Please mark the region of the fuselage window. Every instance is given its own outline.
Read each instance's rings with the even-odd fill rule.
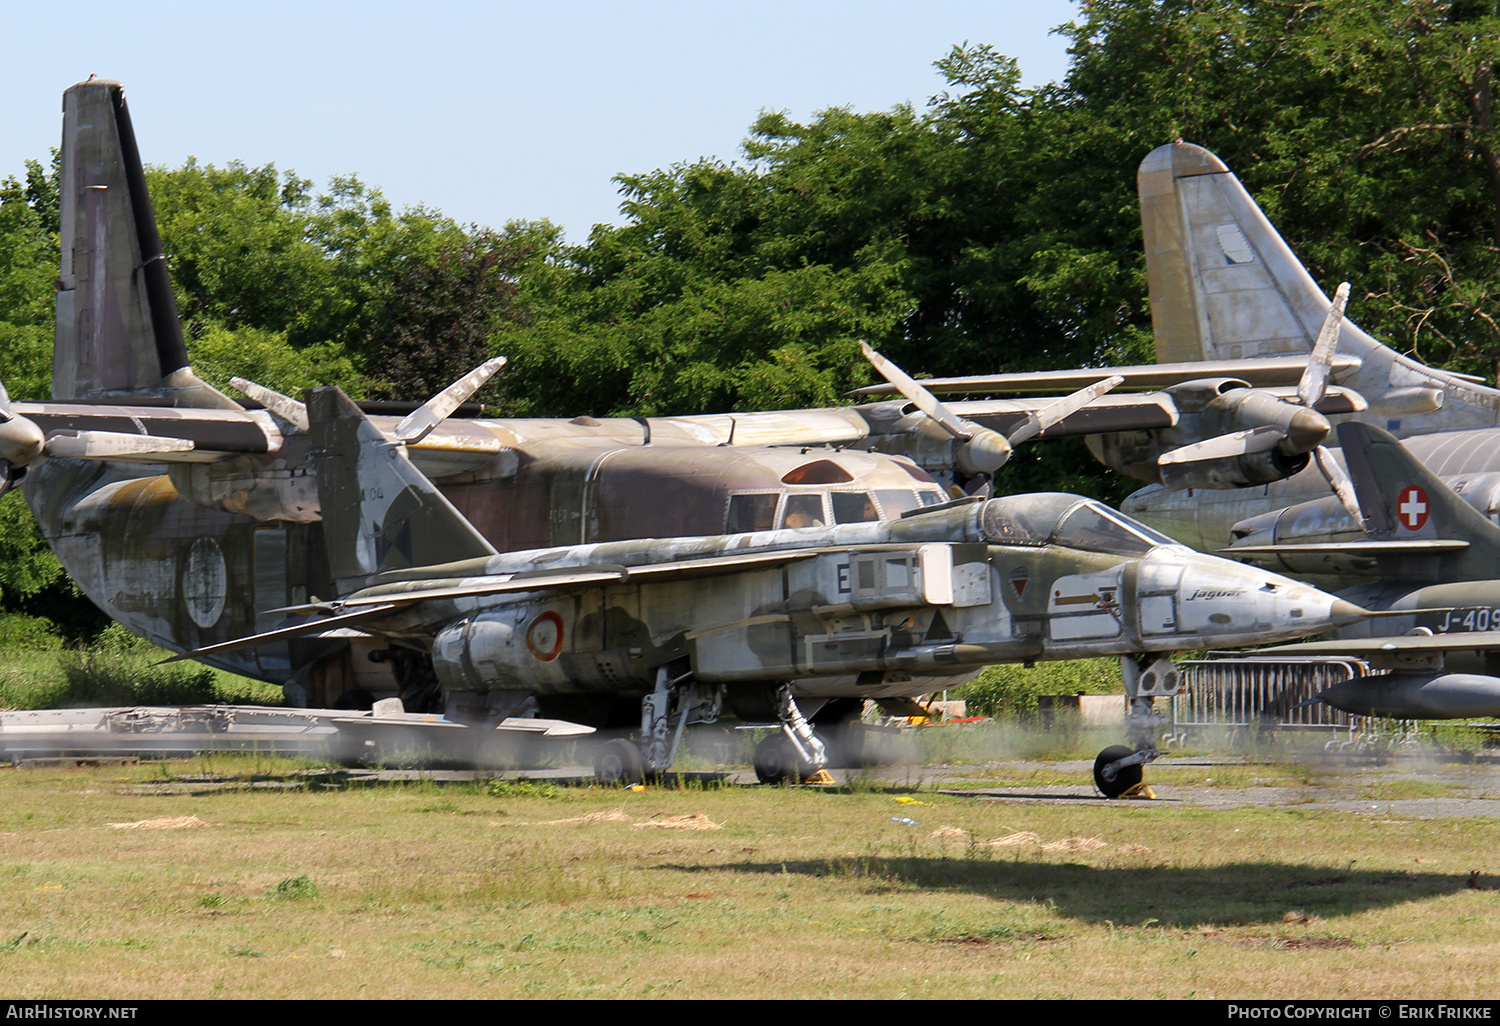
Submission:
[[[798,528],[821,527],[827,523],[822,494],[787,495],[783,513],[782,526],[786,528]]]
[[[916,493],[908,489],[884,489],[874,492],[879,503],[884,519],[898,519],[902,513],[915,508],[919,505]]]
[[[730,496],[725,533],[732,534],[774,529],[777,506],[780,496],[776,493],[761,493],[757,494],[739,494]]]
[[[868,493],[832,492],[831,497],[834,522],[840,524],[867,522],[881,519]]]

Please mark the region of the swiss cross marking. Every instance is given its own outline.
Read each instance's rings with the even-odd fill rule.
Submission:
[[[1421,528],[1427,521],[1429,509],[1428,497],[1423,489],[1417,486],[1409,486],[1400,492],[1397,511],[1402,525],[1409,530],[1415,531]]]

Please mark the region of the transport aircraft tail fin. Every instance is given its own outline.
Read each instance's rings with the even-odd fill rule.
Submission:
[[[1140,164],[1137,179],[1148,268],[1150,299],[1158,362],[1234,359],[1311,351],[1331,303],[1237,178],[1214,154],[1202,147],[1180,141],[1154,149]],[[1342,326],[1340,350],[1355,353],[1376,342],[1346,319]]]
[[[52,396],[57,399],[169,399],[177,406],[238,409],[236,404],[192,375],[159,234],[121,84],[93,78],[69,88],[64,94],[60,194],[61,264],[56,306]]]
[[[1311,353],[1332,303],[1234,174],[1211,151],[1180,141],[1154,149],[1139,166],[1138,183],[1157,362],[1228,361]],[[1369,410],[1356,416],[1407,436],[1496,425],[1500,393],[1473,376],[1428,367],[1382,344],[1345,317],[1341,320],[1337,346],[1347,365],[1334,370],[1335,382],[1361,393]]]
[[[370,576],[383,571],[440,564],[496,555],[495,549],[408,458],[403,444],[389,440],[337,386],[309,389],[306,399],[315,473],[331,570],[342,594]]]

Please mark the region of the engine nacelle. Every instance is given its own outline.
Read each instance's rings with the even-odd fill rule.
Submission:
[[[1095,458],[1125,476],[1179,490],[1189,488],[1227,489],[1268,484],[1300,472],[1309,463],[1312,451],[1325,440],[1331,428],[1325,414],[1355,412],[1366,407],[1363,399],[1343,389],[1330,389],[1313,410],[1297,403],[1294,396],[1251,386],[1237,378],[1214,378],[1184,382],[1167,389],[1178,411],[1178,421],[1173,427],[1090,436],[1085,441]],[[1159,464],[1161,456],[1216,439],[1270,429],[1274,447],[1261,451],[1226,454],[1221,450],[1201,451],[1197,460],[1184,451],[1166,465]]]
[[[1163,485],[1172,490],[1181,490],[1190,488],[1207,489],[1228,489],[1269,484],[1296,474],[1307,466],[1311,458],[1309,453],[1286,455],[1277,447],[1264,452],[1252,453],[1212,460],[1165,464],[1158,468],[1159,479]]]

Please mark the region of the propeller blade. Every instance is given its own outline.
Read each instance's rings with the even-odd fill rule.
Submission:
[[[304,403],[241,377],[232,377],[229,382],[233,387],[303,432],[307,432],[311,429]]]
[[[1286,437],[1279,427],[1264,425],[1256,428],[1213,437],[1163,453],[1158,459],[1158,465],[1163,465],[1231,458],[1242,455],[1268,451],[1278,445]]]
[[[1332,360],[1336,349],[1339,332],[1350,290],[1350,282],[1344,282],[1339,285],[1313,349],[1310,361],[1298,387],[1298,400],[1301,405],[1311,408],[1323,397],[1332,369]]]
[[[0,461],[0,467],[3,467],[3,476],[0,476],[0,496],[2,496],[18,483],[26,474],[27,467],[16,467],[6,462]]]
[[[396,439],[405,444],[414,444],[422,439],[446,419],[508,362],[505,357],[495,357],[485,362],[459,379],[400,422],[395,431]]]
[[[890,361],[882,356],[862,340],[860,346],[865,357],[879,373],[883,376],[905,397],[956,439],[969,440],[976,432],[976,426],[952,413],[928,390]]]
[[[1034,412],[1006,437],[1013,446],[1020,444],[1053,427],[1075,413],[1091,404],[1101,396],[1123,383],[1125,379],[1117,375],[1105,378],[1058,400]]]
[[[1315,448],[1314,455],[1318,468],[1340,500],[1345,509],[1362,529],[1368,531],[1368,523],[1360,506],[1355,490],[1349,477],[1335,462],[1328,448],[1320,445]]]

